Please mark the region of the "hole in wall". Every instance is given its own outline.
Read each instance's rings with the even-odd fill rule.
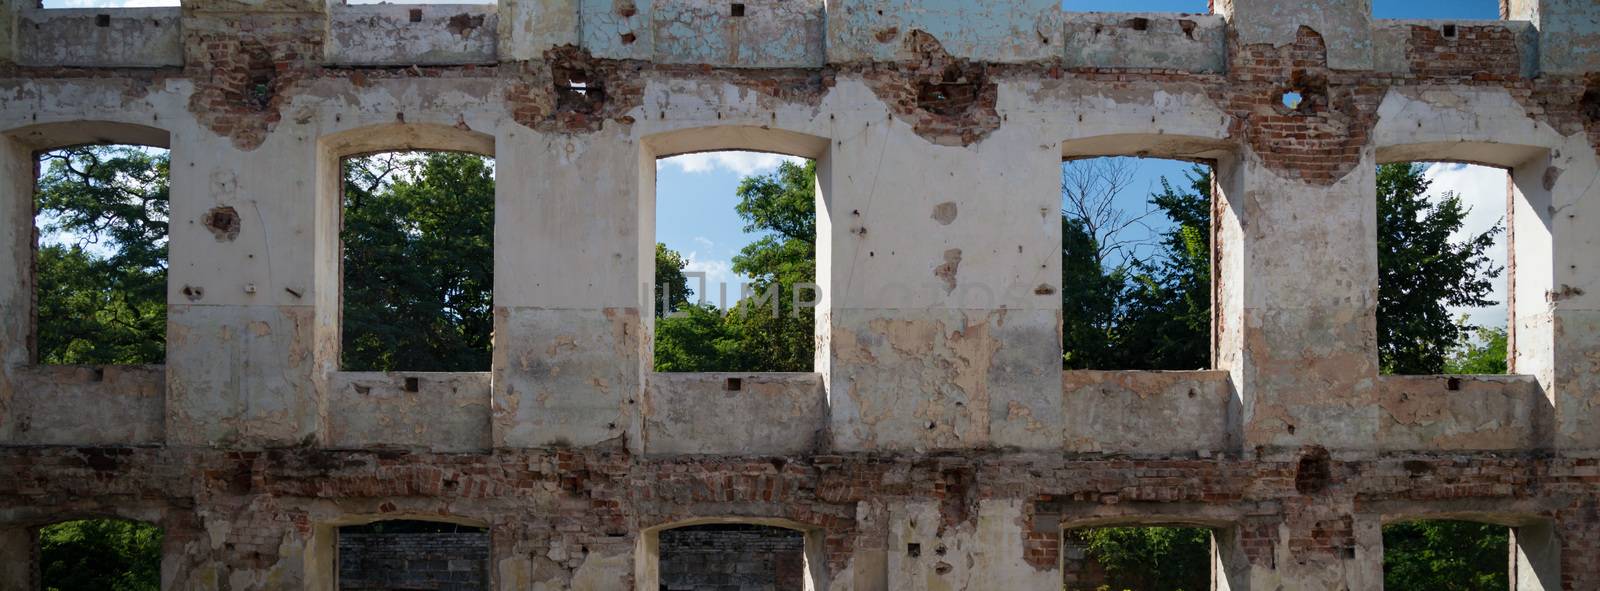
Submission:
[[[408,11],[409,17],[409,22],[418,23],[422,21],[423,13],[422,9],[417,8],[413,8]]]
[[[1458,378],[1452,377],[1447,379],[1447,383],[1446,385],[1448,391],[1459,391],[1461,388],[1461,380]]]
[[[1283,106],[1291,110],[1298,110],[1304,102],[1304,96],[1298,91],[1290,90],[1282,93],[1280,99]]]
[[[593,79],[588,71],[582,69],[554,66],[552,72],[555,82],[555,89],[558,109],[574,112],[589,114],[598,114],[604,105],[605,93],[603,86]]]
[[[108,27],[110,24],[110,14],[97,14],[96,17],[96,26],[101,27]]]
[[[730,7],[730,17],[744,17],[746,13],[746,6],[742,3],[732,3]]]
[[[980,82],[953,66],[948,68],[937,78],[920,81],[916,101],[917,107],[929,112],[946,116],[958,116],[969,111],[977,102],[981,88]]]
[[[1447,38],[1453,38],[1457,36],[1457,28],[1455,24],[1444,24],[1441,28],[1442,35]]]
[[[1331,481],[1331,458],[1326,449],[1318,446],[1313,446],[1303,451],[1297,463],[1297,467],[1294,479],[1296,491],[1302,494],[1313,494],[1323,491]]]
[[[1144,17],[1137,17],[1126,20],[1123,25],[1135,31],[1144,31],[1148,30],[1149,24],[1149,19]]]
[[[730,377],[725,379],[725,391],[738,391],[742,390],[742,379],[737,377]]]
[[[403,387],[405,391],[414,393],[419,391],[420,387],[419,378],[412,376],[404,377],[404,385]]]

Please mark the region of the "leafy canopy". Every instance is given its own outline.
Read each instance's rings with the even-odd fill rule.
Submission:
[[[1455,193],[1446,193],[1436,202],[1425,195],[1431,183],[1423,174],[1424,166],[1404,163],[1380,165],[1377,172],[1378,212],[1378,266],[1380,274],[1377,317],[1380,366],[1385,374],[1436,374],[1444,372],[1449,351],[1460,345],[1471,328],[1460,325],[1450,314],[1448,307],[1477,307],[1495,304],[1488,297],[1501,270],[1487,254],[1503,227],[1498,224],[1489,230],[1457,241],[1450,238],[1463,226],[1468,210]]]
[[[1178,191],[1163,177],[1162,192],[1151,196],[1151,203],[1174,224],[1159,236],[1154,254],[1148,261],[1130,257],[1114,263],[1099,255],[1103,250],[1092,229],[1092,212],[1084,212],[1081,206],[1062,210],[1063,362],[1064,368],[1113,370],[1134,369],[1182,370],[1206,368],[1210,361],[1211,290],[1210,285],[1210,171],[1197,165],[1187,173],[1187,191]],[[1096,202],[1090,188],[1080,190],[1079,202]],[[1109,201],[1110,194],[1098,197]]]
[[[341,365],[345,370],[486,371],[490,369],[493,273],[494,171],[491,159],[464,153],[433,152],[384,154],[345,160],[344,226],[341,235],[344,249],[343,340]]]
[[[43,153],[36,195],[39,246],[35,260],[38,301],[36,343],[37,361],[43,364],[159,364],[165,357],[167,250],[169,203],[169,158],[166,151],[132,146],[86,146]]]
[[[1471,591],[1508,589],[1508,575],[1509,529],[1503,526],[1463,521],[1432,520],[1386,524],[1382,530],[1384,549],[1384,585],[1386,589],[1424,589],[1432,591]]]
[[[1171,591],[1205,591],[1211,588],[1211,533],[1205,528],[1169,526],[1147,526],[1143,527],[1107,527],[1067,530],[1067,544],[1083,548],[1084,556],[1104,569],[1104,584],[1112,589],[1127,589]],[[1070,586],[1068,591],[1080,591]]]
[[[157,591],[160,586],[160,565],[163,534],[159,528],[151,524],[113,519],[91,519],[59,523],[41,528],[39,534],[41,587],[46,591]]]

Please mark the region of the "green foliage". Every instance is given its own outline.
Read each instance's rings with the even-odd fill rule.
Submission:
[[[1383,527],[1384,561],[1384,585],[1386,589],[1425,589],[1431,591],[1486,591],[1508,589],[1509,531],[1507,527],[1471,522],[1435,520],[1389,524]]]
[[[1425,195],[1430,183],[1423,175],[1424,167],[1416,164],[1382,164],[1377,171],[1379,297],[1377,315],[1380,367],[1385,374],[1437,374],[1444,371],[1448,352],[1461,344],[1467,330],[1450,317],[1449,306],[1474,307],[1495,304],[1487,298],[1493,287],[1492,281],[1503,271],[1486,254],[1503,228],[1498,224],[1489,231],[1454,242],[1450,237],[1462,227],[1467,211],[1456,194],[1447,193],[1435,204]]]
[[[91,519],[59,523],[41,528],[39,532],[41,582],[44,591],[156,591],[160,586],[160,569],[162,534],[160,529],[151,524],[111,519]]]
[[[1111,527],[1076,529],[1067,531],[1068,544],[1083,547],[1088,558],[1099,564],[1105,571],[1107,584],[1112,588],[1146,591],[1204,591],[1210,589],[1211,571],[1210,533],[1206,528],[1153,526],[1149,527]]]
[[[1477,327],[1473,339],[1468,340],[1452,351],[1445,365],[1444,373],[1461,374],[1505,374],[1508,368],[1507,341],[1508,334],[1506,328]]]
[[[657,242],[655,252],[655,273],[658,291],[654,301],[655,315],[658,319],[665,316],[671,311],[680,309],[689,301],[690,291],[686,277],[683,272],[688,262],[681,254],[666,247],[667,245]]]
[[[725,314],[710,305],[680,305],[671,316],[657,318],[655,336],[655,370],[663,372],[755,371],[810,371],[813,365],[814,337],[814,310],[794,307],[795,288],[815,281],[815,162],[800,165],[784,162],[773,174],[748,177],[739,182],[737,212],[745,224],[745,232],[762,234],[733,258],[733,270],[751,278],[751,293]],[[670,286],[685,284],[681,255],[657,244],[657,283]],[[801,300],[815,299],[813,293],[802,290]]]
[[[1197,369],[1209,366],[1211,309],[1210,268],[1210,172],[1198,165],[1187,174],[1189,192],[1178,192],[1163,178],[1163,192],[1152,196],[1150,201],[1174,222],[1174,227],[1161,235],[1157,253],[1150,261],[1127,261],[1107,269],[1096,256],[1098,246],[1085,221],[1063,211],[1062,266],[1063,332],[1064,367],[1071,369]]]
[[[436,152],[423,154],[389,154],[345,160],[344,228],[343,232],[344,264],[342,368],[348,370],[489,371],[492,334],[494,191],[493,163],[487,158],[471,154]]]
[[[164,362],[165,346],[169,160],[166,152],[128,146],[90,146],[43,153],[36,202],[41,243],[35,261],[38,299],[37,360],[44,364],[151,364]]]

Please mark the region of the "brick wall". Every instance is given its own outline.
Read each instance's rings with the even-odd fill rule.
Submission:
[[[364,527],[340,528],[338,539],[338,588],[342,591],[410,590],[421,591],[472,591],[488,589],[489,532],[480,528],[447,528],[461,531],[384,531],[380,528]]]
[[[719,524],[676,528],[660,532],[659,558],[660,585],[664,591],[775,591],[798,590],[802,588],[804,563],[804,541],[802,532],[783,528],[749,525]]]

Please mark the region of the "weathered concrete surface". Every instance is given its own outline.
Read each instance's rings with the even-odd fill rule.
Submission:
[[[1065,25],[1065,66],[1071,68],[1146,68],[1167,69],[1198,73],[1221,73],[1226,70],[1226,21],[1219,15],[1185,15],[1177,16],[1153,13],[1073,13],[1067,15]]]
[[[771,456],[802,455],[815,451],[823,442],[827,419],[826,400],[819,375],[809,373],[689,373],[685,374],[653,373],[646,377],[644,437],[644,450],[651,456],[693,454]]]
[[[1532,376],[1383,376],[1380,380],[1380,445],[1387,449],[1417,449],[1425,447],[1449,450],[1502,450],[1541,449],[1550,447],[1551,408]]]
[[[10,420],[0,427],[9,431],[0,433],[8,442],[29,445],[140,445],[159,444],[164,441],[165,391],[165,372],[162,366],[35,366],[13,374],[13,395],[7,409]]]
[[[1184,454],[1195,453],[1204,457],[1225,452],[1237,446],[1232,440],[1231,415],[1238,413],[1231,407],[1233,397],[1227,372],[1217,371],[1179,372],[1109,372],[1080,370],[1062,372],[1064,435],[1064,448],[1068,453]],[[1147,429],[1150,424],[1163,425],[1159,430]]]
[[[413,6],[385,5],[335,5],[330,17],[326,59],[331,64],[378,66],[492,64],[497,62],[498,18],[493,5],[449,5]]]
[[[482,451],[490,448],[490,373],[339,372],[333,376],[329,389],[327,447],[339,449],[398,448],[440,452]]]
[[[180,8],[90,9],[27,9],[16,16],[16,63],[29,66],[106,67],[148,67],[181,66],[183,62],[183,33],[180,21]]]
[[[1194,523],[1217,531],[1216,576],[1232,589],[1375,589],[1381,580],[1383,522],[1452,514],[1516,527],[1518,589],[1600,588],[1600,412],[1599,198],[1600,91],[1592,80],[1594,5],[1570,0],[1514,0],[1508,22],[1371,21],[1366,2],[1218,0],[1217,15],[1073,15],[1048,2],[757,1],[716,5],[673,0],[508,0],[497,7],[405,7],[343,7],[299,0],[195,0],[180,11],[177,61],[151,31],[116,28],[136,12],[108,11],[108,22],[5,5],[0,48],[0,410],[0,591],[22,590],[31,528],[68,518],[112,514],[165,527],[164,589],[331,589],[331,527],[385,517],[465,520],[490,527],[493,585],[500,589],[615,589],[650,584],[652,531],[706,520],[779,524],[804,531],[812,586],[837,590],[1058,589],[1061,528],[1087,524]],[[731,399],[724,376],[651,374],[656,158],[717,149],[773,150],[818,162],[817,356],[813,374],[751,375]],[[340,373],[339,158],[393,148],[463,150],[496,157],[495,352],[489,374]],[[1178,158],[1213,164],[1214,369],[1195,372],[1061,372],[1060,160],[1108,155]],[[33,152],[98,141],[172,148],[168,355],[164,376],[149,368],[42,368],[32,365]],[[1379,377],[1377,368],[1375,166],[1406,160],[1455,160],[1508,167],[1513,377]],[[1292,111],[1279,98],[1290,89],[1308,98]]]

